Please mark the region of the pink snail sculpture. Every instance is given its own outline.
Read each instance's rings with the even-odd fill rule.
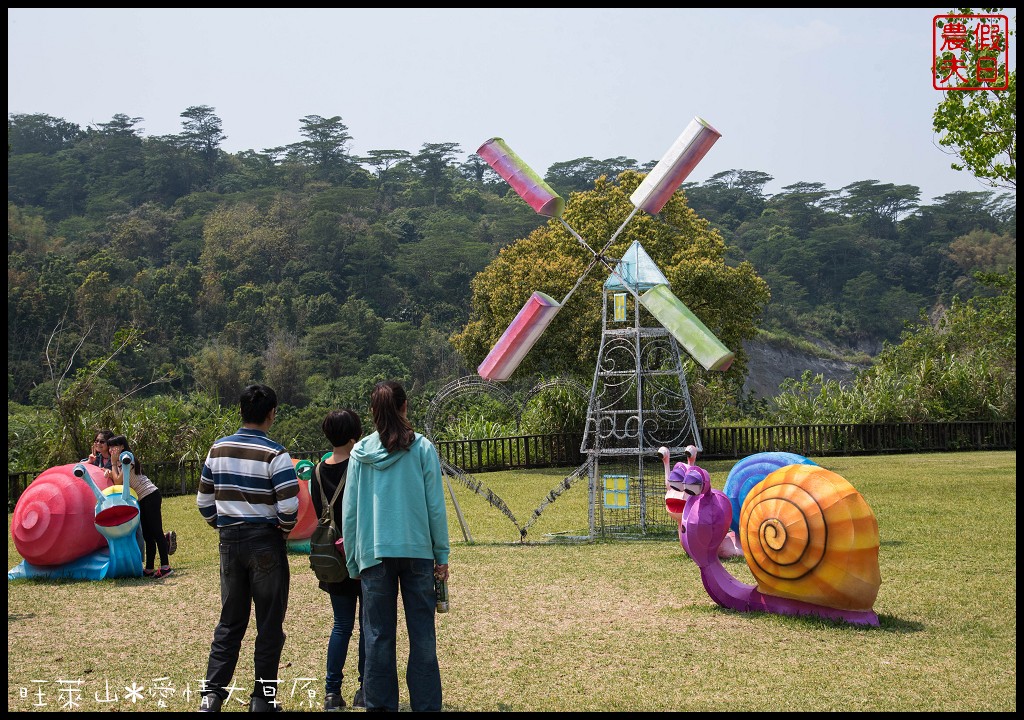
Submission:
[[[740,512],[739,535],[744,557],[758,584],[749,586],[731,575],[720,560],[719,551],[732,519],[732,501],[723,493],[711,488],[709,474],[701,467],[675,465],[666,494],[666,506],[671,514],[677,493],[688,496],[681,510],[679,536],[683,548],[699,567],[703,585],[712,599],[723,607],[743,612],[766,612],[787,615],[809,615],[861,625],[879,626],[879,619],[872,609],[881,583],[878,561],[879,538],[877,520],[862,496],[841,476],[814,464],[790,464],[773,471],[748,491]]]
[[[137,531],[140,523],[139,505],[128,485],[114,486],[104,477],[102,469],[88,464],[77,463],[47,469],[36,478],[17,501],[12,518],[11,531],[17,550],[24,560],[8,572],[8,579],[41,578],[91,580],[143,577],[142,552]],[[129,475],[134,456],[126,450],[120,457],[125,478]]]

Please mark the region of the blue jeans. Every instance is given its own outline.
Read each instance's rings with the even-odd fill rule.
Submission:
[[[350,640],[355,624],[358,596],[331,594],[334,622],[329,639],[327,654],[325,689],[326,694],[340,694],[344,668]],[[365,635],[362,630],[362,620],[360,617],[360,633],[358,641],[358,663],[357,667],[359,684],[362,685],[365,662]]]
[[[436,652],[435,601],[433,578],[434,560],[410,558],[384,558],[381,563],[361,571],[363,611],[362,630],[366,637],[366,658],[363,688],[367,710],[397,711],[399,704],[396,647],[397,625],[397,600],[400,587],[409,638],[409,655],[406,671],[406,678],[412,711],[441,711],[442,693],[439,665]]]
[[[252,696],[274,701],[277,693],[279,663],[285,640],[283,624],[287,607],[290,577],[285,537],[280,530],[269,525],[244,524],[220,528],[220,576],[222,609],[211,645],[204,694],[214,692],[226,700],[238,658],[241,644],[248,626],[251,608],[255,607],[257,634],[254,646],[254,690]]]

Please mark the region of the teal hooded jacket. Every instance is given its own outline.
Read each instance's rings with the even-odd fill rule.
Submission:
[[[448,564],[450,549],[442,473],[436,449],[428,439],[417,432],[409,450],[388,453],[376,432],[356,443],[351,453],[342,505],[342,531],[348,569],[352,577],[390,557],[431,559],[437,564]]]

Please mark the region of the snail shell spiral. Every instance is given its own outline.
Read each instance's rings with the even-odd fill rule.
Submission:
[[[39,566],[60,565],[107,546],[107,541],[97,530],[94,523],[96,499],[88,485],[73,475],[74,463],[48,468],[31,482],[16,503],[11,522],[11,532],[17,551],[28,562]],[[112,483],[103,476],[101,468],[89,465],[87,469],[99,488],[107,488]]]
[[[877,521],[871,509],[857,490],[838,474],[815,465],[794,464],[773,471],[750,490],[741,509],[739,523],[740,537],[746,560],[761,593],[847,610],[871,610],[881,582],[878,561],[879,537]]]

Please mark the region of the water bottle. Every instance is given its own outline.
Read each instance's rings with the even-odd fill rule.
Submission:
[[[448,585],[446,580],[435,577],[434,581],[434,585],[436,600],[436,613],[447,613],[449,610]]]

